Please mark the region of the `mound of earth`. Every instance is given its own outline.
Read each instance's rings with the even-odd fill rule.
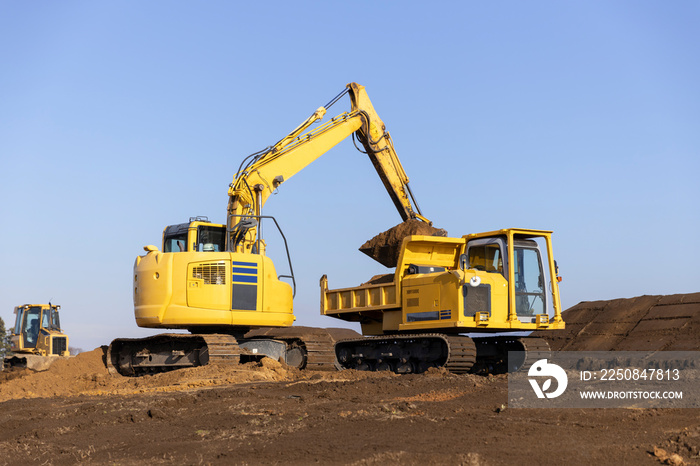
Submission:
[[[553,351],[692,351],[700,350],[700,293],[658,296],[642,296],[633,298],[602,301],[582,302],[563,312],[562,316],[566,324],[566,329],[561,331],[541,331],[533,332],[532,336],[539,336],[548,340]]]
[[[350,371],[332,372],[302,371],[288,366],[272,359],[264,358],[260,361],[234,365],[214,364],[162,373],[141,377],[127,377],[109,374],[105,365],[106,346],[88,352],[82,353],[75,357],[59,360],[46,371],[38,372],[27,369],[5,371],[0,379],[0,403],[10,400],[28,398],[71,397],[81,395],[104,396],[175,392],[234,385],[273,382],[295,382],[319,380],[327,380],[339,382],[377,377],[399,377],[392,373],[375,373]],[[338,335],[358,335],[353,331],[343,332],[339,330]]]
[[[399,258],[402,242],[405,237],[413,235],[440,236],[447,236],[446,230],[436,228],[422,221],[415,219],[410,219],[388,230],[381,233],[364,243],[364,244],[358,249],[388,268],[396,267]]]

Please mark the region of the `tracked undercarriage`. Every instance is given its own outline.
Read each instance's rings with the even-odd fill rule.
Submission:
[[[323,329],[311,329],[289,328],[287,329],[270,329],[253,335],[214,333],[186,334],[162,334],[144,338],[132,339],[115,339],[108,347],[106,359],[110,373],[126,376],[138,376],[210,364],[221,364],[234,365],[258,360],[264,357],[269,357],[296,368],[314,370],[337,370],[337,364],[333,349],[334,340],[329,332]]]
[[[432,367],[443,367],[453,373],[503,373],[526,368],[539,359],[546,358],[549,353],[549,346],[546,341],[540,338],[516,337],[471,338],[463,335],[423,334],[413,334],[363,338],[338,341],[336,345],[336,355],[341,368],[368,371],[377,371],[386,370],[398,373],[420,373]]]

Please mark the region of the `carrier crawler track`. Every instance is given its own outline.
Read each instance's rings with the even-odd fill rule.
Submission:
[[[341,340],[336,345],[336,355],[341,366],[346,369],[367,370],[392,370],[398,373],[421,373],[431,367],[444,367],[455,373],[465,373],[469,371],[476,360],[476,348],[471,338],[464,336],[451,336],[440,334],[412,334],[375,337],[367,337],[359,339]]]
[[[476,347],[474,342],[471,338],[464,336],[443,336],[448,343],[450,352],[448,359],[445,365],[446,369],[453,373],[468,373],[476,362]]]
[[[471,372],[484,373],[502,373],[528,369],[535,361],[550,357],[550,347],[545,339],[533,337],[516,337],[503,336],[499,337],[475,338],[477,353],[477,361]]]

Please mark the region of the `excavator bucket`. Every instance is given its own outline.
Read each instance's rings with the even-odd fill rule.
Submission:
[[[410,219],[377,235],[363,244],[359,250],[388,268],[396,267],[399,257],[403,240],[407,236],[415,235],[438,236],[447,236],[446,230],[433,227],[427,223],[416,219]]]

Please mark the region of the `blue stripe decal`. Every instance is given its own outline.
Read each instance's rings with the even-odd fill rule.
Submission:
[[[257,268],[254,269],[250,268],[233,267],[232,269],[232,273],[235,274],[256,274],[257,276]]]
[[[232,264],[235,265],[240,266],[257,267],[257,263],[244,262],[232,261]]]
[[[257,283],[257,276],[255,275],[235,275],[235,273],[232,277],[232,282],[253,283]]]

